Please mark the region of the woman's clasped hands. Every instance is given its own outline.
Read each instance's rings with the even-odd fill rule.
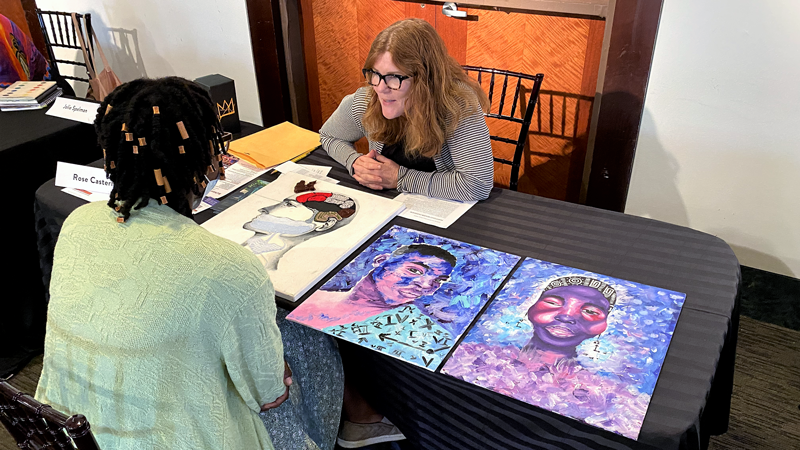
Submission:
[[[353,175],[354,179],[364,186],[374,190],[391,189],[395,189],[397,185],[399,170],[400,165],[385,156],[378,154],[375,150],[371,150],[368,154],[358,157],[353,164]]]

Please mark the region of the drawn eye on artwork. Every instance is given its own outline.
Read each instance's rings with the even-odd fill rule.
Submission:
[[[314,191],[293,194],[276,204],[258,209],[251,220],[243,224],[243,228],[256,233],[242,244],[256,254],[268,270],[276,270],[279,258],[292,248],[311,238],[347,225],[352,221],[358,209],[355,200],[345,195],[332,192],[322,192]]]

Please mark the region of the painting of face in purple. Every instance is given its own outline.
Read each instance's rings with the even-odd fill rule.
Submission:
[[[684,300],[684,294],[533,259],[526,259],[443,366],[442,372],[508,396],[631,438],[637,438]]]
[[[432,370],[436,369],[453,345],[521,258],[513,255],[417,231],[395,226],[381,236],[290,314],[289,319]]]
[[[380,294],[381,301],[388,306],[396,306],[414,301],[422,297],[434,294],[443,283],[447,282],[457,262],[456,257],[447,251],[435,246],[424,244],[402,246],[390,254],[382,254],[374,259],[375,268],[369,275],[374,283],[375,291]]]

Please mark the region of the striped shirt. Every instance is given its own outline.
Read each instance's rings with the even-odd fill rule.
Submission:
[[[426,172],[400,167],[398,175],[397,190],[403,192],[422,194],[432,197],[465,201],[487,199],[493,185],[494,169],[489,131],[482,113],[479,109],[473,114],[463,117],[452,135],[447,137],[439,153],[433,158],[436,166],[436,172]],[[335,160],[345,166],[352,176],[354,161],[362,155],[355,150],[353,143],[367,135],[362,123],[362,118],[368,106],[370,89],[363,86],[353,94],[346,96],[336,110],[326,122],[320,130],[320,138],[323,149]],[[369,140],[369,149],[381,153],[384,143]]]

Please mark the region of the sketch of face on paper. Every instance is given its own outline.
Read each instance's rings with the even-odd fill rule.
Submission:
[[[474,245],[395,226],[381,236],[290,314],[289,319],[338,337],[432,370],[437,368],[454,343],[518,261],[519,257]]]
[[[685,298],[684,294],[534,259],[526,259],[442,367],[443,373],[516,399],[621,435],[637,439]]]
[[[268,270],[275,270],[281,256],[295,246],[324,232],[347,225],[355,214],[357,209],[355,201],[351,198],[341,194],[314,191],[296,194],[288,197],[276,205],[260,208],[257,216],[243,225],[244,229],[255,232],[243,245],[252,251],[262,262]]]

